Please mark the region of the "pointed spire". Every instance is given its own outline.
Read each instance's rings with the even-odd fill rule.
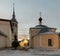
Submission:
[[[13,2],[13,17],[15,20],[15,10],[14,6],[15,4]]]
[[[13,2],[13,11],[12,20],[13,22],[17,22],[16,18],[15,17],[15,7],[14,6],[15,4]]]
[[[39,25],[43,25],[42,24],[41,12],[40,13],[39,24]]]

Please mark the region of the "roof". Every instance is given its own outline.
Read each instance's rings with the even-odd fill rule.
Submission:
[[[11,24],[11,20],[7,19],[4,19],[0,18],[0,21],[5,21],[10,23],[10,26],[12,29]],[[0,34],[1,34],[1,33],[0,32]],[[4,34],[3,33],[3,35],[4,35]]]
[[[44,25],[36,25],[35,28],[50,28],[48,26]]]
[[[39,33],[43,33],[50,32],[51,34],[51,29],[55,29],[57,28],[52,28],[45,25],[37,25],[34,27],[29,29],[40,29]]]
[[[48,28],[41,28],[40,33],[50,32],[49,31],[51,30]]]
[[[29,28],[32,29],[30,28],[35,29],[47,28],[51,28],[45,25],[37,25],[34,27]]]
[[[57,28],[52,28],[45,25],[37,25],[34,27],[29,28],[32,29],[36,29],[47,28],[51,29],[55,29]]]
[[[40,32],[38,33],[42,33],[50,31],[50,28],[48,26],[42,25],[37,25],[32,29],[40,29]]]
[[[4,19],[0,18],[0,21],[10,21],[12,20]]]

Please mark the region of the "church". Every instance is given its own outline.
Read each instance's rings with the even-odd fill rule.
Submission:
[[[60,48],[60,33],[58,33],[56,32],[57,28],[48,27],[48,26],[42,24],[42,20],[43,20],[41,16],[40,17],[38,21],[39,21],[39,24],[34,27],[32,27],[29,29],[30,39],[30,46],[31,48],[35,48],[42,49],[40,48],[52,49],[56,49]]]
[[[15,17],[15,13],[14,4],[13,7],[13,12],[12,19],[11,20],[5,19],[1,19],[0,17],[0,48],[11,47],[12,45],[12,41],[13,43],[14,39],[17,39],[18,35],[18,23]]]

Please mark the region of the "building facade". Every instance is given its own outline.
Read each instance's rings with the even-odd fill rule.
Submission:
[[[29,31],[30,35],[30,47],[33,48],[48,48],[55,49],[60,48],[60,34],[56,32],[56,28],[52,28],[45,25],[42,25],[42,18],[40,16],[39,21],[39,25],[34,26],[36,27],[31,27]]]
[[[16,19],[15,20],[15,16],[14,5],[13,7],[13,12],[12,19],[11,20],[5,19],[1,19],[0,17],[0,48],[9,47],[13,46],[12,45],[12,42],[16,39],[17,41],[18,33],[18,23]]]

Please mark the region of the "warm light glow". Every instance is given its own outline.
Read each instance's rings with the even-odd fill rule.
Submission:
[[[28,44],[28,40],[25,38],[23,42],[24,44]]]
[[[23,38],[23,42],[22,40],[19,44],[21,48],[27,47],[29,42],[28,41],[26,38],[24,40]]]
[[[24,43],[22,42],[19,43],[19,44],[21,48],[24,47]]]

